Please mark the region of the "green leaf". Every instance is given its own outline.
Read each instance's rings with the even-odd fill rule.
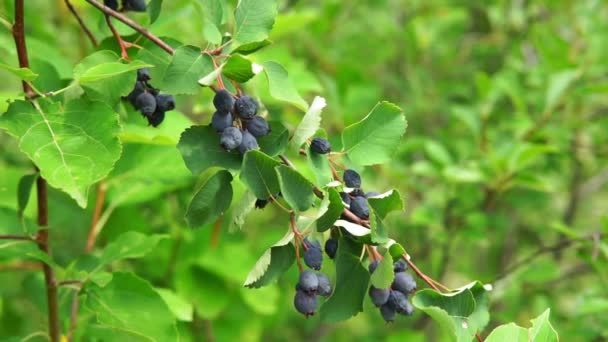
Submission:
[[[0,127],[19,139],[19,147],[34,163],[40,170],[41,176],[45,178],[50,185],[66,192],[82,207],[86,207],[89,187],[106,176],[120,156],[121,146],[117,134],[120,129],[117,115],[103,103],[78,99],[66,103],[64,107],[58,103],[39,101],[39,111],[28,102],[18,100],[11,104],[8,111],[0,117]]]
[[[311,105],[299,124],[295,130],[293,136],[291,140],[291,146],[295,149],[299,149],[305,141],[314,135],[318,130],[320,126],[321,122],[321,115],[322,109],[326,106],[326,102],[324,98],[316,96]]]
[[[17,193],[18,201],[18,215],[21,217],[28,203],[31,192],[32,187],[38,176],[38,174],[26,174],[20,178],[18,186],[18,195]]]
[[[577,70],[565,70],[551,75],[545,99],[545,111],[549,111],[553,109],[560,101],[562,96],[569,87],[575,81],[580,77],[581,73]]]
[[[283,197],[290,206],[292,208],[297,211],[301,212],[305,211],[311,207],[314,201],[313,184],[311,183],[303,176],[298,172],[285,165],[281,165],[275,168],[279,182],[281,191]]]
[[[320,313],[322,321],[335,322],[345,320],[363,311],[363,301],[366,295],[370,277],[369,273],[362,265],[359,259],[362,247],[362,245],[346,237],[339,240],[338,249],[335,261],[336,263],[336,284],[333,294],[321,308]]]
[[[104,266],[116,261],[125,259],[140,258],[144,256],[153,250],[161,239],[166,237],[163,235],[148,235],[133,231],[129,231],[120,235],[111,243],[105,247],[99,259],[99,263],[95,270],[99,270]]]
[[[27,68],[18,68],[12,67],[3,63],[0,63],[0,68],[9,72],[16,76],[20,79],[26,81],[31,81],[35,80],[38,76],[38,74],[34,73],[31,69]]]
[[[252,54],[253,53],[271,44],[272,43],[268,40],[264,39],[264,40],[259,41],[241,45],[235,48],[232,52],[233,53],[238,53],[244,55]]]
[[[378,266],[372,274],[370,281],[373,286],[380,289],[389,288],[394,280],[394,272],[393,259],[388,251],[384,253],[384,257]]]
[[[219,136],[215,130],[209,126],[192,126],[184,131],[181,136],[177,147],[181,153],[185,163],[188,168],[194,174],[198,174],[210,167],[216,166],[238,171],[241,165],[241,156],[236,152],[226,152],[220,147],[219,140]]]
[[[239,54],[233,54],[228,59],[225,64],[222,70],[223,75],[239,83],[244,83],[255,76],[261,69],[262,67],[258,65],[253,63],[248,59]]]
[[[529,330],[512,323],[502,325],[494,329],[486,339],[487,342],[501,342],[505,341],[524,342],[531,341],[554,342],[560,341],[557,333],[549,321],[550,309],[546,309],[541,315],[536,318],[531,320],[532,326]]]
[[[155,290],[161,297],[176,318],[180,321],[191,322],[193,319],[193,308],[192,304],[187,301],[174,292],[173,290],[161,288],[155,288]]]
[[[375,243],[383,244],[389,241],[388,233],[388,229],[384,223],[382,219],[375,211],[373,207],[370,210],[370,215],[369,219],[371,228],[371,241]]]
[[[231,204],[233,193],[231,184],[232,176],[227,170],[221,170],[209,177],[196,193],[189,204],[185,217],[186,221],[191,228],[198,228],[210,223],[225,212]]]
[[[178,337],[174,316],[161,297],[148,282],[131,273],[115,272],[111,280],[104,288],[92,283],[88,283],[84,290],[86,294],[85,305],[96,317],[97,321],[103,328],[131,335],[131,339],[154,341],[177,341]]]
[[[404,208],[404,204],[400,194],[397,190],[391,190],[387,192],[377,196],[369,197],[368,200],[369,205],[372,207],[377,217],[383,220],[390,212],[395,211],[402,211]]]
[[[379,102],[365,118],[358,122],[345,128],[342,135],[343,146],[349,157],[355,163],[361,165],[367,165],[380,164],[389,161],[391,156],[398,146],[400,138],[405,132],[407,124],[405,118],[401,109],[395,105],[388,102]]]
[[[181,94],[188,94],[193,95],[198,93],[200,88],[197,82],[201,77],[208,74],[214,70],[213,62],[210,56],[206,54],[202,54],[200,48],[192,46],[182,46],[177,48],[170,63],[165,72],[164,77],[162,82],[163,86],[162,88],[163,92],[170,93],[174,95]]]
[[[222,40],[221,28],[224,16],[224,2],[220,0],[202,0],[200,3],[202,13],[203,11],[204,19],[203,35],[207,41],[213,44],[220,44]]]
[[[453,163],[452,159],[449,153],[445,147],[437,141],[428,139],[425,143],[424,148],[426,153],[431,160],[443,167],[444,167]]]
[[[280,187],[277,175],[275,169],[280,163],[260,151],[252,150],[246,153],[244,157],[240,178],[254,194],[259,199],[266,199],[280,191]]]
[[[158,18],[161,12],[163,0],[151,0],[148,5],[148,11],[150,19],[150,24],[154,23]]]
[[[128,64],[121,63],[117,62],[105,63],[94,66],[76,75],[75,81],[83,85],[84,85],[108,78],[115,77],[125,73],[146,67],[152,67],[153,65],[136,60]]]
[[[301,97],[289,78],[287,72],[283,66],[276,62],[271,61],[263,63],[263,71],[267,77],[270,95],[277,100],[288,102],[303,110],[307,110],[308,106],[305,100]]]
[[[267,135],[258,139],[258,145],[260,146],[260,150],[270,156],[275,156],[283,152],[287,145],[289,136],[289,132],[285,126],[279,121],[268,121],[270,129],[271,127],[271,132]]]
[[[232,232],[236,231],[237,229],[241,229],[245,222],[245,218],[252,210],[257,199],[254,194],[250,190],[246,190],[238,201],[231,208],[230,216],[229,220],[229,231]]]
[[[270,248],[266,250],[262,256],[258,260],[246,278],[244,285],[245,287],[258,288],[266,285],[277,279],[281,275],[289,269],[295,260],[295,250],[293,244],[289,243],[293,240],[293,233],[291,230]]]
[[[333,177],[327,155],[312,152],[309,147],[308,151],[307,156],[308,163],[314,174],[316,179],[317,183],[324,186],[328,184],[332,181]]]
[[[327,196],[329,199],[329,203],[327,211],[320,217],[318,219],[316,223],[316,227],[318,232],[323,232],[332,227],[333,227],[335,222],[339,219],[343,211],[344,207],[342,200],[337,190],[333,188],[329,188],[327,192]]]
[[[261,41],[267,38],[270,31],[274,23],[274,19],[277,14],[277,8],[275,0],[240,0],[235,11],[235,29],[233,33],[233,45],[236,47],[246,44]]]

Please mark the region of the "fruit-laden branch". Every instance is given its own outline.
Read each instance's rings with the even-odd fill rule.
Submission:
[[[60,326],[57,287],[54,271],[50,265],[43,263],[42,265],[45,278],[45,282],[47,293],[49,335],[51,342],[59,342],[60,338]],[[38,224],[41,228],[36,235],[35,240],[40,250],[50,256],[51,252],[49,244],[49,232],[46,228],[48,225],[48,218],[47,185],[45,179],[39,176],[37,182]],[[29,68],[29,63],[25,39],[24,18],[24,0],[15,0],[15,21],[12,31],[15,42],[20,68]],[[23,81],[22,85],[27,98],[33,98],[35,94],[32,88],[27,82]]]
[[[174,54],[175,50],[170,46],[158,37],[151,33],[140,25],[134,21],[120,13],[115,11],[108,7],[94,0],[85,0],[89,3],[107,15],[113,17],[127,25],[135,30],[157,45],[170,54]]]
[[[81,28],[85,33],[88,37],[94,47],[97,47],[98,45],[97,39],[95,37],[86,25],[78,13],[69,0],[64,0],[65,4],[76,19],[78,22]]]

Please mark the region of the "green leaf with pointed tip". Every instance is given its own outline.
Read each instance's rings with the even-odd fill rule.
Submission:
[[[258,288],[266,285],[272,282],[289,269],[295,260],[295,250],[293,244],[289,243],[292,241],[294,236],[292,231],[288,231],[284,237],[283,237],[270,248],[266,250],[262,256],[258,260],[248,275],[244,285],[245,287]]]
[[[102,328],[111,330],[120,335],[129,334],[132,338],[136,337],[140,340],[157,341],[175,341],[179,339],[177,334],[176,323],[173,315],[161,297],[146,280],[140,278],[132,273],[120,272],[114,272],[111,280],[105,287],[101,287],[91,282],[87,283],[83,291],[87,294],[84,304],[89,311],[94,313],[97,322]]]
[[[137,258],[141,258],[153,250],[161,239],[167,237],[163,235],[149,235],[133,231],[129,231],[120,235],[111,243],[105,247],[99,259],[99,263],[96,268],[97,271],[106,265],[119,260]]]
[[[103,63],[90,68],[77,75],[75,79],[78,83],[84,85],[109,78],[115,77],[139,69],[147,67],[152,67],[153,65],[137,60],[127,64],[118,62]]]
[[[155,290],[161,297],[176,318],[176,319],[180,321],[191,322],[193,318],[193,308],[192,304],[187,301],[172,290],[163,288],[155,288]]]
[[[277,6],[275,0],[240,0],[235,11],[235,28],[233,34],[233,45],[236,47],[246,44],[261,41],[267,38],[270,31],[274,23],[275,16],[277,15]]]
[[[38,176],[37,172],[36,174],[29,174],[22,176],[19,181],[18,188],[18,215],[21,217],[28,203],[32,188],[33,185]]]
[[[531,320],[532,326],[529,330],[512,323],[502,325],[494,329],[486,339],[487,342],[501,342],[505,341],[522,342],[532,341],[553,342],[560,341],[557,333],[549,321],[550,309],[547,309],[539,316]]]
[[[221,170],[209,177],[196,193],[189,204],[185,217],[186,221],[191,228],[198,228],[210,223],[225,212],[231,204],[233,193],[231,184],[232,176],[227,170]]]
[[[187,167],[194,174],[198,174],[204,171],[210,167],[217,166],[233,170],[238,170],[241,165],[241,156],[236,152],[228,152],[223,150],[220,146],[219,142],[220,138],[215,129],[209,126],[192,126],[184,131],[177,146]]]
[[[549,342],[558,341],[558,335],[556,331],[551,324],[549,320],[550,313],[550,309],[546,309],[541,315],[531,320],[533,326],[529,329],[531,341],[542,341]]]
[[[238,53],[244,55],[252,54],[253,53],[271,44],[272,42],[266,39],[259,41],[241,45],[236,48],[231,52],[234,53]]]
[[[294,131],[291,141],[291,147],[296,150],[300,148],[304,142],[315,134],[319,129],[321,122],[321,113],[326,104],[325,98],[316,96],[308,110]]]
[[[377,196],[369,197],[368,200],[369,205],[373,208],[378,218],[383,219],[392,211],[398,211],[403,210],[404,206],[402,198],[397,190],[391,190],[387,192]]]
[[[312,205],[314,200],[313,185],[303,176],[298,171],[291,169],[289,166],[281,165],[275,168],[279,182],[282,196],[291,207],[295,210],[301,212],[308,210]]]
[[[329,199],[329,203],[327,211],[320,217],[318,219],[316,223],[317,231],[319,232],[323,232],[330,228],[334,226],[334,224],[340,217],[343,211],[344,207],[342,200],[337,190],[333,188],[328,188],[327,195]]]
[[[254,65],[249,59],[239,54],[233,54],[228,59],[222,71],[223,75],[235,81],[240,83],[244,83],[255,76]]]
[[[149,4],[148,5],[148,11],[150,19],[150,24],[154,23],[158,18],[161,12],[163,0],[151,0]]]
[[[502,325],[494,329],[491,333],[485,340],[487,342],[529,342],[528,333],[527,329],[523,328],[519,326],[514,323],[508,323],[510,324]]]
[[[283,66],[276,62],[271,61],[263,63],[263,71],[267,77],[270,95],[277,100],[288,102],[303,110],[308,110],[308,105],[304,99],[300,95],[288,77],[288,73]]]
[[[370,283],[375,287],[380,289],[389,288],[394,280],[394,274],[393,259],[388,251],[384,253],[384,257],[378,266],[374,271],[371,276]]]
[[[342,135],[343,148],[353,162],[360,165],[369,165],[380,164],[389,161],[406,129],[407,124],[402,110],[397,106],[388,102],[379,102],[365,118],[358,122],[345,128]]]
[[[271,127],[271,131],[268,135],[258,138],[258,145],[260,146],[260,150],[267,154],[271,156],[275,156],[279,154],[284,151],[288,143],[289,132],[285,126],[279,121],[268,121],[270,129]]]
[[[163,92],[170,93],[174,95],[181,94],[196,94],[200,91],[200,87],[197,82],[201,78],[214,70],[213,62],[210,56],[206,54],[202,54],[200,48],[192,46],[182,46],[176,49],[171,61],[165,72],[161,88]]]
[[[339,240],[337,254],[335,259],[336,267],[336,283],[334,291],[332,295],[323,305],[320,310],[321,320],[329,322],[336,322],[345,320],[363,311],[363,302],[366,295],[370,276],[368,271],[362,265],[359,258],[363,246],[347,237],[344,237]]]
[[[35,80],[38,76],[38,74],[34,73],[31,69],[27,68],[20,68],[12,67],[8,65],[1,63],[0,64],[0,69],[5,70],[12,74],[16,76],[20,79],[26,81],[31,81]]]
[[[20,148],[34,163],[40,170],[41,176],[45,178],[50,185],[66,192],[82,207],[86,207],[89,187],[96,182],[102,179],[110,172],[121,153],[121,145],[117,135],[120,130],[117,114],[104,104],[77,99],[63,105],[44,100],[39,101],[40,111],[33,107],[30,102],[20,101],[13,102],[6,113],[0,117],[0,127],[18,139]]]
[[[268,199],[271,195],[273,196],[280,191],[280,187],[277,175],[275,169],[280,163],[262,152],[255,150],[251,150],[246,153],[244,157],[240,178],[254,194],[259,199]]]
[[[221,32],[224,15],[224,1],[220,0],[202,0],[199,2],[193,2],[201,12],[204,17],[203,30],[203,37],[209,42],[213,44],[220,44],[222,40],[222,34]]]

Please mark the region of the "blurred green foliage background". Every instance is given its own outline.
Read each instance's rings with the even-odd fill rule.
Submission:
[[[361,119],[379,100],[390,100],[405,109],[409,127],[391,163],[361,170],[367,190],[385,191],[395,187],[406,197],[406,212],[389,219],[392,238],[401,242],[424,272],[454,288],[476,279],[492,285],[489,328],[512,321],[524,326],[547,308],[551,308],[551,320],[563,341],[602,341],[608,339],[608,255],[606,210],[608,201],[608,67],[608,5],[602,1],[451,0],[279,1],[279,14],[270,37],[274,43],[251,57],[258,61],[277,60],[284,65],[297,89],[308,102],[317,94],[328,99],[322,123],[337,151],[342,128]],[[184,341],[373,341],[442,341],[437,325],[420,313],[387,326],[367,299],[364,312],[345,323],[323,325],[316,316],[306,319],[294,311],[292,301],[297,274],[295,267],[276,284],[256,291],[241,286],[257,258],[286,232],[289,216],[273,207],[252,212],[241,231],[230,232],[226,223],[191,231],[182,218],[196,184],[174,146],[182,130],[193,123],[207,123],[212,115],[211,92],[202,88],[199,96],[178,96],[178,113],[172,113],[158,131],[146,127],[138,116],[125,116],[123,156],[107,180],[106,217],[97,246],[103,246],[125,231],[168,234],[152,252],[142,259],[113,264],[113,270],[131,270],[160,288],[172,289],[192,301],[181,300],[179,331]],[[74,65],[94,50],[61,0],[27,0],[26,5],[26,31],[32,69],[40,74],[44,91],[61,88],[68,81],[51,84],[54,79],[69,80]],[[47,329],[43,275],[21,256],[2,251],[0,262],[0,340],[27,336]],[[92,193],[85,211],[66,195],[50,189],[49,205],[52,245],[56,261],[64,267],[83,254],[95,200]],[[150,31],[192,45],[207,47],[204,15],[206,1],[165,1],[161,15]],[[12,224],[19,177],[32,171],[31,163],[18,151],[16,140],[0,132],[0,223]],[[247,91],[260,97],[272,120],[282,120],[292,130],[302,117],[301,111],[271,99],[259,75],[246,85]],[[105,48],[117,48],[101,14],[81,0],[72,2]],[[5,100],[19,97],[20,81],[0,71],[0,113],[8,107]],[[16,66],[17,59],[10,30],[0,27],[0,62]],[[12,23],[12,0],[0,1],[0,17]],[[68,313],[72,290],[61,289],[61,306]],[[148,21],[147,14],[128,14],[145,25]],[[26,218],[35,219],[35,203],[26,210]],[[128,27],[116,24],[123,35],[134,33]],[[36,334],[29,340],[45,340]]]

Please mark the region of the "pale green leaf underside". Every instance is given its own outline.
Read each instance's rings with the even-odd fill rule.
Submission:
[[[302,144],[308,139],[312,137],[319,128],[321,123],[321,113],[326,104],[325,98],[317,96],[314,99],[311,105],[306,113],[298,125],[294,132],[293,136],[291,140],[291,146],[295,149],[299,149]]]

